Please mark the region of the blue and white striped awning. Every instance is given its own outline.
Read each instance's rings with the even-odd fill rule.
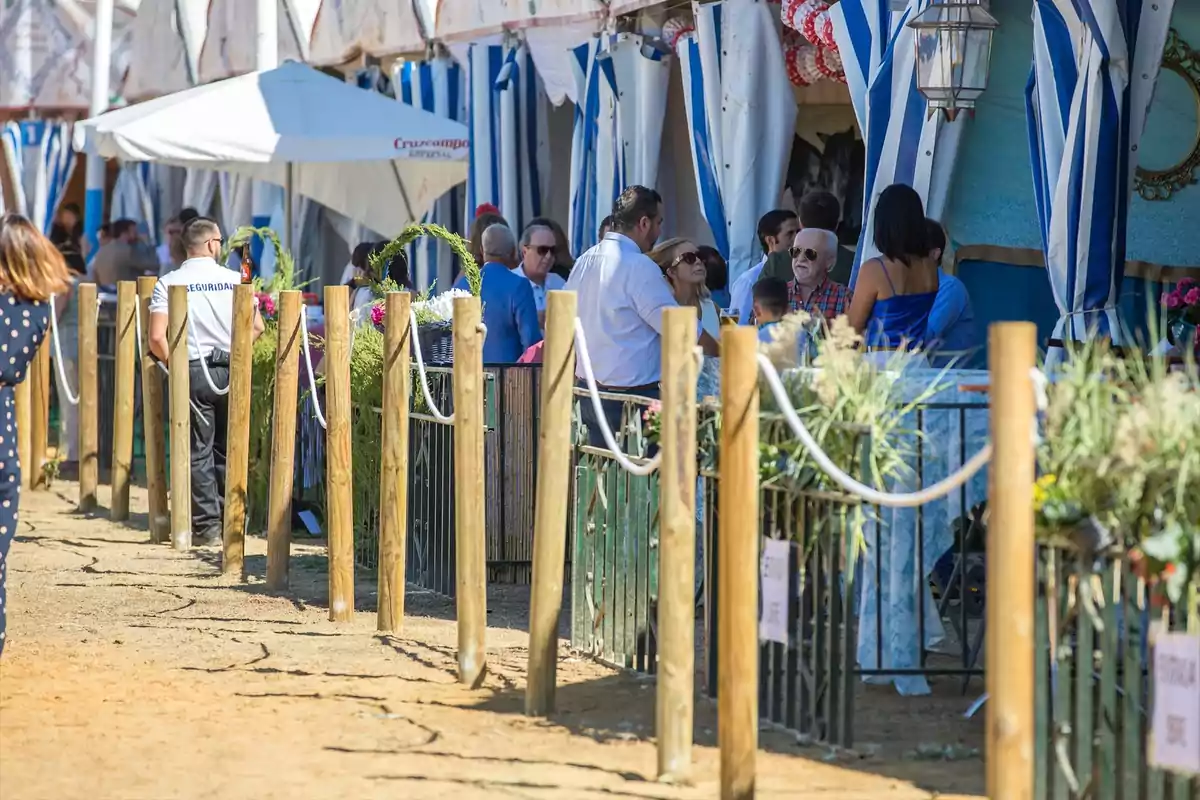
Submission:
[[[425,62],[405,62],[398,67],[395,77],[396,98],[402,102],[460,122],[466,122],[467,114],[465,100],[465,71],[450,57],[439,57]],[[453,253],[447,245],[431,237],[425,237],[411,244],[408,253],[411,279],[419,292],[434,286],[448,289],[454,281],[456,269]],[[422,222],[437,224],[459,234],[465,234],[464,212],[465,196],[462,187],[456,187],[437,200]]]
[[[759,0],[725,0],[717,3],[693,3],[695,30],[676,44],[683,78],[685,105],[691,133],[691,148],[700,205],[718,250],[727,258],[731,282],[761,257],[756,225],[760,216],[779,202],[793,141],[797,109],[780,50],[778,12]]]
[[[577,97],[571,157],[571,204],[568,230],[572,251],[578,254],[595,244],[600,221],[611,213],[613,203],[626,186],[637,185],[656,187],[671,65],[660,50],[650,47],[641,36],[622,34],[614,36],[599,36],[573,50]]]
[[[1048,275],[1061,316],[1053,338],[1079,341],[1092,335],[1109,336],[1119,345],[1122,338],[1118,304],[1126,257],[1126,235],[1132,176],[1137,164],[1135,157],[1152,97],[1175,0],[1034,0],[1034,61],[1026,93],[1027,113],[1035,194]]]
[[[44,233],[48,233],[75,165],[75,153],[71,146],[70,124],[46,120],[29,120],[22,122],[9,122],[4,127],[1,141],[8,173],[12,176],[15,207],[11,210],[26,216]]]
[[[470,143],[470,158],[466,208],[469,216],[480,203],[495,204],[517,233],[532,219],[541,215],[549,168],[549,154],[547,120],[548,103],[532,60],[524,44],[474,44],[468,49],[467,68],[468,123]]]
[[[947,123],[940,114],[928,115],[926,98],[917,90],[914,33],[907,25],[930,1],[910,0],[903,10],[893,11],[893,0],[842,0],[829,10],[842,60],[849,92],[865,147],[863,226],[859,241],[852,286],[861,263],[879,255],[873,243],[874,208],[880,192],[898,182],[913,187],[922,198],[931,217],[939,215],[952,178],[953,160],[964,122]]]

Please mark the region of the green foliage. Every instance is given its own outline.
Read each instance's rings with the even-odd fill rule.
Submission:
[[[225,250],[222,255],[222,261],[226,260],[231,250],[249,243],[256,237],[264,239],[272,245],[276,258],[275,273],[265,283],[260,276],[254,279],[255,292],[276,295],[281,291],[302,289],[308,282],[297,284],[294,259],[290,251],[283,247],[277,233],[269,227],[241,226],[225,241]]]
[[[407,227],[381,251],[371,257],[369,265],[375,279],[380,280],[386,277],[386,266],[394,256],[401,252],[411,243],[422,236],[428,235],[446,242],[461,262],[463,271],[467,278],[468,287],[472,295],[479,296],[481,287],[481,276],[480,269],[470,252],[468,244],[463,238],[438,225],[432,224],[412,224]]]

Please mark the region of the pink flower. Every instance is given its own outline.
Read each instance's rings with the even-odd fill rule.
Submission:
[[[1163,306],[1171,310],[1179,308],[1182,304],[1183,300],[1177,291],[1176,292],[1164,293],[1161,301]]]
[[[386,314],[384,306],[380,304],[372,305],[371,312],[371,319],[373,324],[377,326],[382,325]]]
[[[1195,280],[1189,277],[1184,277],[1178,281],[1176,285],[1176,289],[1180,291],[1190,286],[1195,285]]]
[[[1184,295],[1183,300],[1184,303],[1190,306],[1200,305],[1200,287],[1193,287]]]
[[[269,294],[262,293],[257,296],[258,304],[260,312],[264,317],[273,318],[276,313],[276,307],[273,299]]]

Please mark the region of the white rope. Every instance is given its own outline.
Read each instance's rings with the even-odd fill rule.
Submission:
[[[231,388],[231,380],[224,389],[217,387],[211,376],[206,358],[202,356],[199,359],[201,370],[212,392],[218,396],[224,396],[228,394]],[[188,317],[188,326],[191,337],[197,342],[197,350],[199,353],[199,339],[196,333],[194,323],[189,312]]]
[[[661,462],[661,450],[649,461],[642,464],[636,464],[630,460],[617,445],[615,436],[608,425],[593,372],[584,332],[581,321],[576,317],[575,324],[575,335],[580,363],[583,368],[585,379],[598,426],[606,445],[612,456],[623,469],[632,474],[639,476],[647,476],[657,470]]]
[[[322,429],[327,429],[327,422],[322,412],[316,386],[314,370],[310,352],[307,315],[307,305],[301,303],[301,319],[303,350],[306,363],[311,396],[314,410],[317,420]]]
[[[140,297],[139,299],[139,307],[134,315],[135,327],[136,345],[139,364],[145,356],[142,350],[142,331],[140,319]],[[204,416],[193,399],[189,398],[189,404],[200,420],[204,422]],[[161,361],[154,357],[153,361],[164,374],[169,377],[170,373],[168,367]]]
[[[78,394],[73,394],[67,380],[61,350],[61,345],[57,321],[57,314],[54,306],[55,296],[51,294],[49,306],[50,319],[54,353],[58,376],[63,393],[70,405],[78,405],[80,399]]]
[[[787,422],[817,464],[831,479],[845,490],[860,497],[869,503],[887,507],[916,507],[945,496],[965,483],[989,461],[992,454],[992,444],[988,444],[950,476],[928,487],[912,493],[895,493],[881,492],[858,481],[837,467],[829,457],[819,446],[793,407],[776,369],[766,355],[760,353],[757,357],[764,377]]]
[[[453,412],[447,416],[439,410],[433,400],[427,377],[419,339],[416,335],[419,327],[415,312],[410,305],[410,335],[413,339],[415,357],[417,362],[418,374],[422,392],[425,403],[431,414],[437,421],[446,424],[453,424],[455,416]]]

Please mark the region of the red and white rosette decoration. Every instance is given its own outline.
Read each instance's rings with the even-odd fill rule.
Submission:
[[[785,26],[798,31],[811,43],[818,46],[823,44],[822,35],[829,18],[828,14],[829,4],[823,0],[786,0],[781,6],[781,19]]]
[[[825,47],[838,53],[838,48],[834,34],[834,26],[831,17],[826,13],[824,17],[819,31],[821,42]]]
[[[817,68],[818,48],[807,41],[800,40],[790,43],[785,49],[785,65],[790,79],[793,84],[800,87],[809,86],[824,78]]]
[[[665,22],[662,29],[662,38],[664,42],[673,53],[675,51],[680,40],[685,36],[695,30],[693,23],[682,17],[674,17]]]
[[[846,83],[843,65],[839,52],[835,49],[823,47],[817,47],[816,51],[815,68],[823,78]]]

